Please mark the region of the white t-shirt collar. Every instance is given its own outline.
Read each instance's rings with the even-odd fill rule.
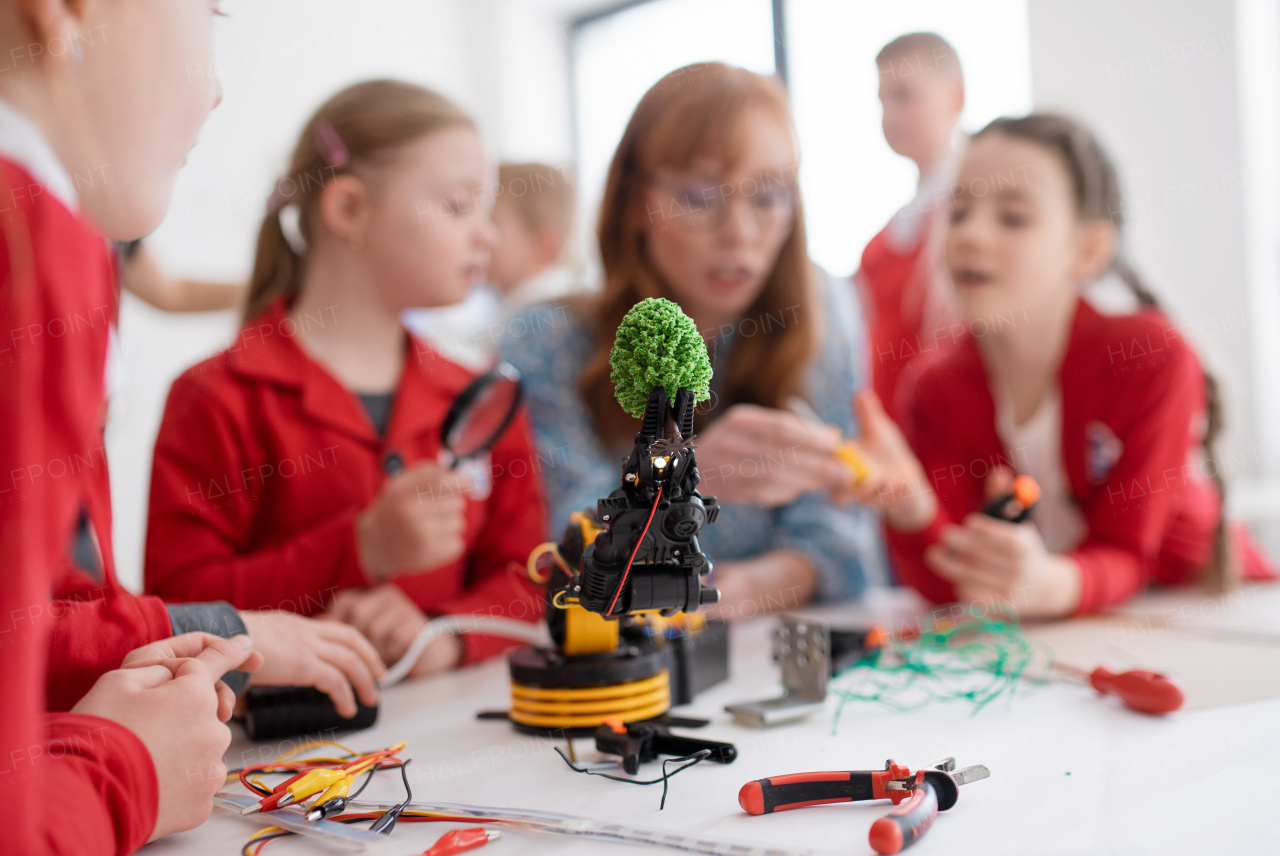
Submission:
[[[19,164],[68,208],[73,211],[78,209],[78,195],[72,177],[63,165],[52,147],[37,125],[29,118],[4,99],[0,97],[0,155]]]

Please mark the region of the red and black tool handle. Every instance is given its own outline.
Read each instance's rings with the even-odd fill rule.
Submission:
[[[1010,522],[1021,523],[1029,519],[1033,507],[1040,498],[1041,491],[1037,482],[1029,476],[1020,475],[1014,478],[1011,491],[990,501],[982,510],[985,515]]]
[[[884,787],[889,781],[911,777],[911,769],[895,764],[891,759],[884,770],[870,771],[837,771],[802,773],[770,777],[749,782],[739,790],[739,803],[748,814],[757,815],[821,804],[880,799],[890,799],[896,804],[906,799],[911,792],[904,790],[888,790]]]
[[[898,853],[914,844],[928,831],[940,811],[938,796],[932,785],[924,776],[924,770],[917,775],[917,782],[911,793],[910,799],[899,805],[890,813],[874,822],[869,833],[869,843],[876,853],[886,856]]]

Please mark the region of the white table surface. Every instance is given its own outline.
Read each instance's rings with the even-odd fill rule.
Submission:
[[[735,725],[722,708],[727,703],[777,695],[777,670],[769,659],[771,617],[734,625],[730,679],[675,712],[713,720],[695,734],[736,744],[740,753],[733,765],[701,764],[671,780],[667,809],[658,811],[661,786],[639,787],[576,774],[552,751],[553,741],[519,735],[502,721],[476,721],[475,712],[507,707],[506,661],[498,660],[447,675],[403,684],[387,691],[375,728],[339,738],[356,749],[373,750],[407,739],[412,785],[417,799],[554,811],[813,853],[870,854],[867,829],[890,808],[888,802],[830,805],[755,817],[742,813],[735,798],[741,785],[752,779],[801,771],[880,768],[888,757],[915,769],[954,755],[959,766],[983,763],[992,777],[963,787],[957,807],[941,815],[911,854],[1075,854],[1280,853],[1280,699],[1150,717],[1127,711],[1083,688],[1060,684],[1024,687],[1009,705],[1000,700],[975,715],[963,704],[938,704],[902,714],[864,703],[847,709],[833,734],[833,698],[824,713],[805,722],[762,731]],[[205,825],[146,847],[145,854],[233,854],[260,825],[217,809]],[[633,846],[508,829],[477,855],[639,853]],[[812,612],[836,622],[909,614],[920,608],[908,595],[878,592],[865,605]],[[1231,624],[1280,632],[1280,586],[1270,586],[1234,611]],[[420,853],[455,823],[400,824],[379,854],[406,856]],[[229,768],[269,760],[296,743],[252,744],[238,731],[226,758]],[[1203,594],[1166,594],[1139,599],[1131,609],[1206,613]],[[267,845],[268,854],[349,853],[291,837]],[[398,776],[383,772],[365,795],[399,801],[402,791]],[[595,748],[585,738],[575,742],[580,760],[591,760]]]

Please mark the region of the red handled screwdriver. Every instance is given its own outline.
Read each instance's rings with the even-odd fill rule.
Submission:
[[[1184,704],[1184,693],[1180,686],[1171,678],[1163,674],[1144,670],[1132,670],[1118,673],[1112,672],[1104,667],[1099,667],[1088,673],[1081,669],[1062,663],[1055,663],[1051,674],[1052,678],[1074,684],[1091,686],[1100,693],[1117,696],[1125,706],[1144,713],[1163,714],[1178,710]]]

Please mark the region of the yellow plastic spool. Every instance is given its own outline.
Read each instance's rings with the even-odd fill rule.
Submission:
[[[629,683],[610,686],[582,688],[547,688],[531,687],[512,682],[512,703],[509,715],[512,721],[529,726],[553,728],[595,728],[611,717],[629,721],[648,719],[666,712],[671,705],[668,671],[664,669],[652,677]]]

